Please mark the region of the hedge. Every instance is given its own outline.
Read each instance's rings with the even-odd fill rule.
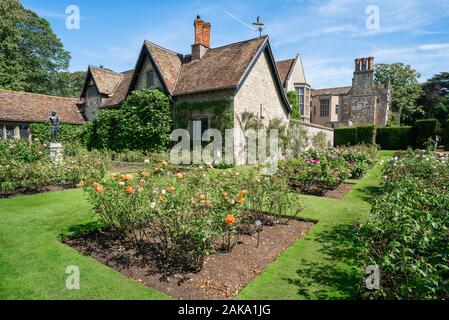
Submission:
[[[376,136],[376,127],[373,125],[362,125],[364,126],[344,127],[334,129],[334,142],[335,146],[342,146],[362,144],[366,144],[370,145],[375,144]]]
[[[436,119],[425,119],[421,120],[417,120],[415,124],[417,132],[417,147],[424,148],[425,148],[427,143],[428,143],[429,139],[434,139],[438,132],[438,120]]]
[[[72,143],[78,142],[84,144],[84,137],[85,125],[60,124],[58,138],[59,142]],[[31,123],[30,127],[32,135],[32,139],[35,141],[39,141],[43,143],[50,142],[51,140],[51,135],[50,124],[44,123]]]
[[[382,149],[387,150],[405,150],[410,147],[412,148],[416,146],[416,128],[411,126],[405,126],[401,127],[385,127],[377,129],[376,142]]]

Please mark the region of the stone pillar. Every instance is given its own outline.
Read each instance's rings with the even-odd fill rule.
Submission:
[[[58,165],[62,162],[63,158],[63,152],[62,154],[63,148],[61,143],[50,143],[49,148],[50,154],[50,158],[52,162],[56,165]]]

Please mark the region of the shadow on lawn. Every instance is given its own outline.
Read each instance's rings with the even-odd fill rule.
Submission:
[[[296,272],[299,278],[295,279],[286,279],[289,283],[298,287],[298,294],[307,299],[329,299],[341,297],[342,298],[355,298],[357,293],[361,277],[360,270],[357,266],[361,259],[361,244],[357,238],[354,225],[338,225],[332,228],[316,234],[316,239],[321,245],[320,253],[325,256],[325,262],[307,262],[304,258],[301,262],[301,266]],[[311,292],[309,288],[313,288],[316,287],[316,291]]]
[[[377,186],[366,186],[368,187],[363,187],[359,189],[354,189],[353,191],[356,196],[363,201],[371,203],[372,199],[374,198],[381,193],[381,187]]]

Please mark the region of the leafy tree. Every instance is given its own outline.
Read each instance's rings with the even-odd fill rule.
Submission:
[[[56,96],[73,97],[79,97],[85,81],[86,76],[86,72],[82,71],[75,72],[60,72],[59,75],[53,85],[51,94]]]
[[[391,103],[393,111],[401,113],[401,120],[407,123],[413,122],[415,116],[423,113],[422,107],[417,103],[417,99],[420,97],[422,90],[418,79],[420,78],[421,74],[409,66],[402,63],[394,63],[392,64],[377,64],[375,67],[375,82],[382,84],[391,84],[392,88],[392,99]]]
[[[298,97],[295,91],[291,91],[287,92],[287,97],[289,102],[292,107],[292,112],[291,117],[292,119],[301,120],[302,118],[299,112],[299,108]]]
[[[419,103],[423,105],[425,113],[425,117],[431,118],[435,117],[439,120],[441,124],[444,124],[446,119],[449,117],[449,72],[443,72],[433,76],[433,77],[429,79],[422,85],[423,91],[421,96],[419,99]]]
[[[18,90],[22,90],[30,92],[50,94],[53,93],[54,84],[59,81],[59,72],[68,69],[70,58],[70,53],[64,49],[63,45],[59,38],[53,32],[48,22],[30,10],[25,9],[18,0],[0,0],[0,37],[1,41],[0,46],[0,87],[8,89]]]

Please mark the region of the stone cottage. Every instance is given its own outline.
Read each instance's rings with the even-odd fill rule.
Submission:
[[[86,123],[78,107],[82,102],[78,99],[60,97],[6,90],[0,90],[0,140],[19,139],[24,139],[28,140],[31,138],[30,123],[41,123],[46,122],[53,111],[56,112],[61,123],[78,125]]]
[[[173,113],[177,127],[191,129],[193,121],[201,121],[202,132],[209,128],[221,129],[234,127],[234,155],[241,155],[244,147],[244,138],[242,129],[239,125],[243,113],[248,112],[253,114],[261,121],[267,125],[271,119],[278,118],[287,124],[291,110],[273,55],[268,37],[264,36],[219,47],[212,48],[210,41],[211,24],[203,21],[198,15],[194,22],[194,43],[191,48],[191,54],[183,55],[162,47],[149,41],[144,41],[134,70],[119,73],[91,66],[90,65],[81,97],[85,100],[84,111],[85,117],[90,120],[95,118],[101,109],[119,106],[131,91],[149,87],[159,88],[174,100],[174,108]],[[244,157],[236,156],[237,165],[245,162]]]
[[[304,122],[309,123],[310,121],[310,112],[311,90],[311,86],[307,83],[301,57],[298,53],[293,59],[290,59],[276,62],[280,77],[284,87],[285,92],[287,93],[292,91],[295,92],[298,98],[298,106],[292,106],[292,108],[299,108],[299,113],[302,117]]]
[[[374,57],[355,59],[355,69],[351,87],[330,88],[317,90],[312,90],[311,121],[316,124],[331,127],[337,127],[341,125],[352,125],[373,124],[377,126],[386,126],[389,120],[391,99],[391,87],[374,83]]]

